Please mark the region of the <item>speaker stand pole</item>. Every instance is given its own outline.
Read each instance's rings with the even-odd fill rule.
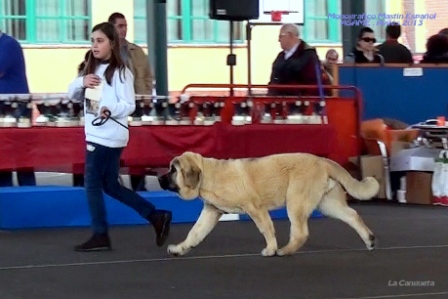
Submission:
[[[233,52],[233,48],[234,46],[233,42],[234,32],[234,25],[233,21],[230,21],[230,53],[227,57],[227,64],[230,68],[230,86],[231,84],[230,91],[230,96],[233,97],[234,95],[234,86],[233,88],[234,80],[234,67],[236,64],[236,56]]]
[[[248,20],[246,27],[246,31],[247,51],[247,62],[248,88],[248,93],[251,97],[252,93],[252,84],[251,59],[251,39],[252,27],[253,25]]]

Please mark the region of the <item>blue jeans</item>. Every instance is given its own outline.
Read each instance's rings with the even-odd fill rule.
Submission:
[[[103,191],[113,198],[118,200],[136,211],[140,215],[146,219],[153,213],[155,209],[154,205],[147,201],[136,193],[131,190],[124,187],[119,183],[120,158],[123,148],[111,148],[92,143],[88,143],[86,153],[85,178],[85,188],[90,212],[92,219],[92,228],[95,233],[104,234],[108,232],[108,226]]]

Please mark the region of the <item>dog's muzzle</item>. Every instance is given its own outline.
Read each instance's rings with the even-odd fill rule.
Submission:
[[[174,182],[172,179],[172,175],[171,172],[169,172],[159,177],[158,176],[158,180],[161,188],[164,190],[175,192],[177,192],[179,191],[179,187]]]

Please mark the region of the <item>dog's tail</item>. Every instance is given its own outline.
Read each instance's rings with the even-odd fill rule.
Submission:
[[[326,158],[326,166],[330,177],[340,183],[350,195],[357,199],[362,200],[368,200],[372,198],[379,193],[379,184],[377,180],[373,177],[366,177],[361,181],[357,180],[350,175],[350,173],[337,163]]]

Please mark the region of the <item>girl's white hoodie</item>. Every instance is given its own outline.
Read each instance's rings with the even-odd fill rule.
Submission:
[[[135,108],[135,102],[134,79],[133,75],[127,67],[120,77],[118,68],[115,72],[112,79],[111,85],[107,84],[104,73],[109,64],[100,64],[96,70],[95,74],[100,77],[103,83],[102,95],[99,106],[98,113],[102,107],[107,107],[111,111],[111,116],[123,125],[128,126],[128,116],[134,112]],[[126,147],[129,139],[129,131],[110,119],[101,126],[93,126],[91,121],[100,116],[87,112],[85,97],[85,89],[83,85],[83,76],[79,76],[69,85],[68,92],[68,97],[73,100],[84,101],[85,133],[86,137],[86,141],[113,148],[117,148]]]

